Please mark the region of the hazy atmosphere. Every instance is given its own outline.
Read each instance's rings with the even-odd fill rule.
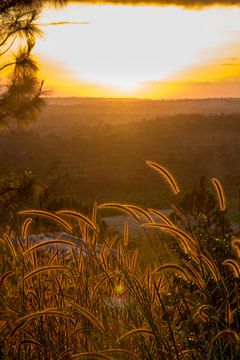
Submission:
[[[0,360],[133,360],[239,360],[240,346],[240,220],[240,141],[240,3],[236,0],[69,1],[65,0],[0,0],[0,356]]]
[[[188,8],[173,6],[162,6],[102,5],[86,5],[82,4],[72,4],[61,10],[45,9],[40,19],[41,27],[46,35],[38,41],[35,51],[42,63],[41,68],[47,86],[52,89],[60,96],[85,96],[110,97],[126,96],[146,98],[178,98],[237,97],[239,93],[239,72],[240,64],[239,60],[240,8],[219,6],[202,8]]]

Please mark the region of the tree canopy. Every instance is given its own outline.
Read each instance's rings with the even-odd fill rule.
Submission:
[[[9,128],[22,126],[35,119],[44,102],[42,97],[43,91],[43,81],[38,78],[38,66],[36,61],[31,54],[38,37],[43,35],[36,22],[46,2],[43,0],[2,0],[0,3],[0,124]],[[54,0],[47,3],[55,5],[63,5],[67,2],[63,0]],[[18,50],[16,51],[16,45],[18,45]],[[8,75],[6,81],[6,70]]]

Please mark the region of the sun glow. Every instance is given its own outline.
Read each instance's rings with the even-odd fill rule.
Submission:
[[[72,85],[79,88],[79,92],[75,89],[74,95],[93,96],[117,96],[128,95],[145,97],[154,92],[160,96],[164,96],[164,84],[174,83],[178,78],[182,80],[182,74],[193,74],[194,81],[201,81],[201,75],[200,66],[205,69],[205,76],[209,64],[224,61],[226,54],[222,51],[219,58],[219,49],[225,49],[229,43],[233,44],[239,41],[240,25],[240,8],[221,8],[216,7],[203,10],[188,10],[172,6],[165,7],[90,5],[72,4],[62,10],[45,9],[40,22],[46,36],[37,42],[36,51],[39,58],[43,59],[42,72],[48,84],[59,91],[56,79],[60,76],[65,85],[65,92],[69,95],[67,89],[70,78],[74,80]],[[49,71],[48,62],[55,65],[55,81],[53,65]],[[216,82],[221,78],[220,74],[216,74]],[[225,67],[226,77],[230,68]],[[185,76],[188,81],[192,80],[191,76]]]

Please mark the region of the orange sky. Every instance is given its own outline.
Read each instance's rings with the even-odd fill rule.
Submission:
[[[52,90],[52,95],[57,96],[135,97],[148,98],[177,98],[236,97],[240,96],[240,8],[213,7],[202,9],[185,9],[174,6],[161,7],[157,6],[124,6],[71,4],[63,9],[46,9],[39,20],[46,35],[38,41],[35,51],[41,64],[41,74],[45,79],[45,88]]]

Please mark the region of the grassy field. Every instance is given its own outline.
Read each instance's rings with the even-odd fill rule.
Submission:
[[[171,219],[159,211],[146,211],[136,206],[106,203],[99,206],[95,205],[89,217],[74,211],[61,211],[57,213],[49,213],[42,211],[26,210],[20,214],[26,218],[17,237],[10,232],[4,233],[1,240],[0,315],[0,359],[45,359],[67,360],[74,359],[182,359],[237,360],[239,355],[239,279],[240,275],[239,252],[239,240],[233,238],[226,233],[213,237],[214,231],[211,222],[211,212],[201,215],[201,221],[197,224],[176,208],[175,217]],[[145,232],[145,241],[155,258],[149,259],[140,244],[130,244],[127,224],[122,235],[101,235],[97,219],[104,209],[113,208],[132,217]],[[48,239],[44,238],[34,242],[30,240],[31,227],[36,216],[43,217],[64,233],[70,233],[68,238],[52,234]],[[218,228],[221,220],[225,214],[225,204],[223,190],[219,182],[215,180],[215,201],[218,217],[214,217]],[[161,165],[155,164],[155,168],[170,183],[172,178]],[[174,191],[178,192],[178,187],[174,185]]]
[[[239,173],[238,162],[240,147],[238,139],[240,128],[239,114],[185,115],[161,116],[133,122],[129,120],[112,124],[107,121],[90,122],[92,115],[79,121],[71,114],[70,120],[49,105],[40,123],[26,131],[0,134],[1,151],[0,212],[1,219],[0,254],[0,360],[61,360],[84,359],[209,360],[238,360],[240,339],[239,326],[239,289],[240,267],[239,239],[233,236],[230,221],[239,217]],[[140,106],[133,101],[125,101],[127,114],[131,106]],[[113,108],[120,118],[117,100]],[[105,226],[115,221],[115,230]],[[170,174],[169,169],[173,169],[177,180]],[[112,215],[118,215],[113,221]],[[169,209],[163,212],[158,209]]]

